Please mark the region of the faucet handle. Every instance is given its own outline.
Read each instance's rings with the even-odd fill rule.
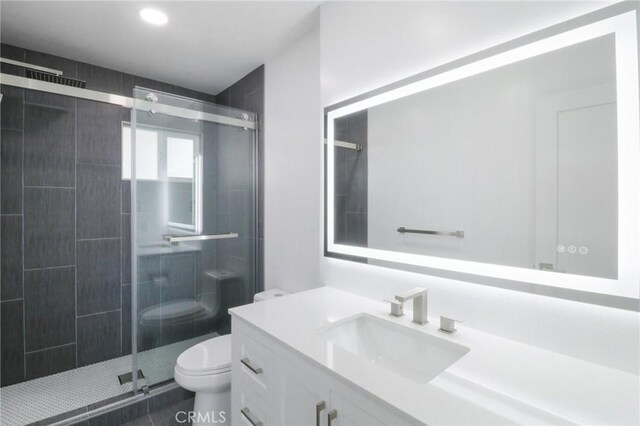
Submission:
[[[457,322],[463,322],[466,320],[461,320],[448,317],[440,315],[440,326],[439,331],[447,333],[453,333],[456,331],[455,324]]]
[[[399,317],[404,315],[404,306],[403,302],[400,302],[392,300],[385,299],[384,301],[390,303],[390,315],[394,316]]]

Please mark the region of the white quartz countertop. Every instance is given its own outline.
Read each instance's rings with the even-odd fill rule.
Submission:
[[[334,376],[359,388],[418,421],[431,425],[567,424],[640,425],[640,379],[637,375],[520,343],[475,330],[469,322],[457,326],[458,332],[451,335],[437,331],[439,319],[429,317],[430,323],[424,326],[412,323],[411,311],[399,318],[388,316],[388,304],[327,287],[320,288],[231,309],[232,316],[243,320],[331,372]],[[364,312],[469,347],[470,351],[436,378],[425,384],[416,383],[333,345],[318,335],[318,331],[331,323]]]

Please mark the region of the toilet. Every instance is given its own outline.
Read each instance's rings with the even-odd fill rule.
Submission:
[[[208,419],[210,424],[215,420],[221,423],[221,412],[225,413],[226,422],[230,422],[231,404],[231,335],[225,335],[210,339],[195,345],[183,352],[177,359],[174,374],[175,381],[184,389],[195,392],[194,412],[200,413],[200,419]],[[254,303],[288,294],[282,290],[274,289],[259,293],[254,296]]]
[[[221,269],[203,271],[200,290],[196,299],[183,299],[171,300],[143,309],[139,314],[139,324],[142,341],[146,348],[151,348],[171,344],[178,340],[183,340],[193,332],[194,323],[200,329],[211,329],[215,324],[226,312],[224,301],[228,303],[230,298],[237,297],[233,292],[239,293],[243,286],[242,278],[236,273]],[[154,278],[154,284],[159,287],[166,287],[170,285],[166,277],[161,276]],[[171,328],[172,332],[167,334],[158,330]]]

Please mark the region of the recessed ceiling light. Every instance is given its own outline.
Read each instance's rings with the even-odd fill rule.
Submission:
[[[141,18],[146,22],[158,26],[166,24],[168,22],[168,18],[166,14],[160,10],[149,8],[141,9],[139,13]]]

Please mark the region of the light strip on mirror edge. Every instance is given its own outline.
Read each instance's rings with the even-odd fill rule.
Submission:
[[[327,247],[329,252],[363,257],[386,261],[535,284],[638,299],[640,295],[640,179],[640,125],[638,121],[640,114],[638,80],[638,59],[636,11],[633,10],[513,49],[371,97],[327,112]],[[336,244],[334,238],[334,119],[500,67],[612,33],[615,35],[616,69],[616,86],[618,111],[618,279],[609,279],[491,264]]]

